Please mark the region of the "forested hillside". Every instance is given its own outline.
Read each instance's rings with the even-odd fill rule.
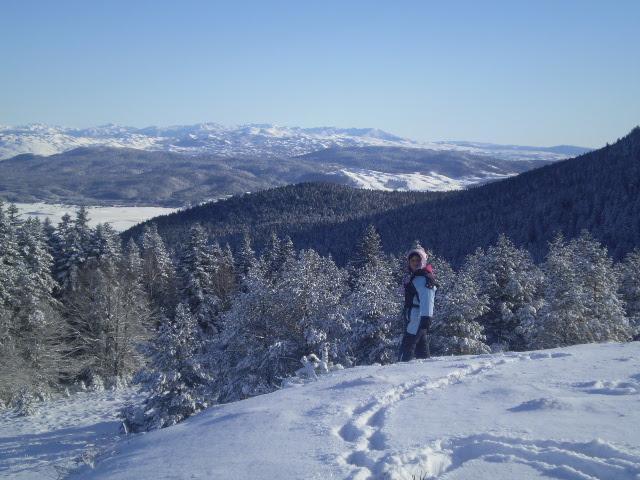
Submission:
[[[360,186],[349,177],[349,173],[357,172],[366,176],[385,174],[385,190],[444,190],[457,189],[516,174],[558,160],[557,156],[528,159],[502,159],[487,155],[480,155],[461,150],[434,150],[418,148],[374,147],[327,148],[311,154],[294,157],[261,154],[232,156],[203,153],[196,155],[137,149],[93,146],[79,148],[49,156],[25,154],[0,162],[0,199],[23,203],[40,202],[85,205],[119,205],[183,207],[222,197],[294,183],[317,180]],[[406,176],[423,181],[407,184]]]
[[[209,204],[151,220],[171,247],[177,245],[193,223],[200,222],[215,240],[237,246],[245,229],[249,226],[257,245],[263,244],[272,231],[281,236],[290,235],[297,248],[311,247],[323,254],[331,253],[338,263],[345,263],[353,250],[353,241],[372,223],[380,232],[385,250],[400,253],[416,238],[436,252],[456,264],[478,247],[484,247],[495,241],[501,232],[507,234],[517,245],[525,247],[537,261],[543,259],[549,241],[560,231],[570,239],[586,228],[609,249],[617,260],[640,243],[640,128],[636,128],[614,144],[578,157],[539,168],[508,179],[463,191],[442,193],[387,193],[355,190],[342,186],[326,184],[300,184],[238,197],[214,204]],[[140,226],[124,234],[128,237],[141,231]]]

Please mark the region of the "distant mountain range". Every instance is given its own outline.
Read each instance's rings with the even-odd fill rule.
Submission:
[[[37,124],[20,127],[0,127],[0,157],[13,156],[0,162],[0,199],[25,203],[38,202],[95,205],[134,205],[180,207],[235,194],[298,182],[321,181],[379,190],[404,190],[437,191],[455,190],[508,177],[588,150],[580,147],[562,146],[544,148],[459,142],[418,142],[375,129],[305,128],[255,124],[230,127],[208,123],[188,126],[135,128],[112,125],[82,129],[58,127]]]
[[[323,254],[330,254],[341,264],[351,256],[359,238],[369,224],[374,224],[380,233],[385,250],[401,254],[415,239],[457,264],[478,247],[485,247],[495,241],[500,233],[506,233],[516,244],[526,247],[538,261],[543,258],[549,241],[559,232],[570,239],[586,229],[607,246],[617,260],[640,244],[640,126],[615,143],[577,157],[538,168],[507,179],[463,191],[443,192],[390,192],[372,191],[322,183],[308,183],[277,188],[199,206],[151,220],[171,247],[176,248],[183,242],[191,225],[199,222],[216,240],[238,246],[244,232],[250,228],[256,247],[264,245],[272,232],[291,236],[297,248],[314,248]],[[143,224],[124,232],[124,238],[140,235]]]
[[[217,156],[290,157],[334,147],[362,147],[366,146],[415,148],[432,150],[457,151],[506,160],[557,160],[583,153],[589,149],[570,146],[542,147],[529,147],[467,142],[421,142],[397,136],[375,128],[345,128],[327,127],[307,128],[279,126],[268,124],[250,124],[235,126],[224,126],[214,123],[204,123],[193,125],[137,128],[109,124],[90,128],[71,128],[37,124],[22,126],[0,126],[0,159],[6,159],[24,153],[43,155],[57,154],[80,147],[101,146],[139,149],[196,155],[208,154]]]

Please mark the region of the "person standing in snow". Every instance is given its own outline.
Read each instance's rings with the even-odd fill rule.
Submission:
[[[428,256],[425,250],[419,245],[407,252],[407,271],[403,281],[405,297],[403,316],[406,326],[400,348],[399,361],[408,361],[414,358],[429,358],[429,332],[433,315],[435,294],[438,286],[434,274],[432,265],[428,264]]]

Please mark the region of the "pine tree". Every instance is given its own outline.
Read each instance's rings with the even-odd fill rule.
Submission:
[[[24,274],[24,265],[20,256],[16,229],[0,201],[0,398],[4,403],[8,403],[20,385],[29,383],[29,373],[23,367],[23,361],[18,343],[19,326],[15,323],[15,312],[19,305],[18,293],[19,289],[19,280]]]
[[[247,232],[245,232],[240,249],[236,257],[237,267],[237,271],[240,276],[246,276],[248,272],[252,269],[258,268],[259,266],[255,252],[252,246],[251,238]]]
[[[272,233],[261,257],[261,263],[264,267],[265,275],[270,279],[274,278],[279,271],[280,263],[281,241],[275,233]]]
[[[220,259],[215,257],[209,245],[206,233],[198,224],[191,228],[189,238],[183,248],[178,267],[180,278],[180,301],[187,304],[204,331],[214,332],[217,328],[216,319],[221,301],[216,294],[216,284],[215,280],[217,273]]]
[[[297,333],[302,353],[296,357],[301,358],[302,354],[320,352],[324,344],[329,344],[331,357],[342,361],[344,353],[344,339],[351,329],[345,317],[344,297],[347,292],[347,274],[335,264],[331,257],[321,257],[315,250],[301,250],[296,259],[291,261],[284,266],[283,273],[276,285],[276,306],[283,309],[279,314],[281,319]]]
[[[631,334],[636,340],[640,335],[640,249],[637,248],[627,255],[624,260],[619,266],[620,288],[620,294],[625,303],[625,307],[626,315],[629,321]]]
[[[227,310],[230,306],[231,298],[237,286],[234,257],[231,249],[228,244],[222,250],[217,242],[215,242],[212,250],[216,263],[216,269],[214,277],[214,292],[220,302],[219,308],[219,312]]]
[[[86,259],[93,258],[97,260],[99,264],[102,263],[102,259],[109,261],[113,260],[117,261],[122,255],[122,247],[121,240],[117,232],[112,228],[110,224],[106,223],[104,224],[98,224],[90,234],[86,248]]]
[[[294,257],[296,252],[294,244],[290,236],[286,235],[281,242],[280,246],[279,265],[282,266],[286,264],[286,262]]]
[[[350,263],[352,269],[356,270],[366,265],[373,264],[375,265],[383,261],[383,252],[381,238],[373,225],[369,225],[366,229],[362,237],[359,241],[356,248],[354,257]]]
[[[76,361],[78,368],[75,374],[80,375],[90,381],[95,377],[105,378],[111,380],[126,379],[138,369],[143,361],[136,346],[146,337],[150,321],[152,317],[146,295],[141,284],[141,263],[137,246],[129,243],[125,256],[119,248],[111,246],[109,229],[97,229],[95,245],[107,247],[98,249],[99,253],[87,259],[78,271],[75,289],[68,292],[63,299],[65,304],[65,315],[69,328],[69,336],[72,348],[71,352]]]
[[[16,302],[15,297],[16,291],[18,287],[17,280],[20,268],[22,268],[19,250],[16,230],[13,223],[5,212],[2,202],[0,204],[0,307],[9,310],[13,308]]]
[[[56,280],[60,283],[64,291],[76,289],[76,278],[79,270],[91,253],[92,247],[92,229],[89,227],[88,212],[85,207],[81,207],[76,211],[76,216],[73,221],[67,213],[63,216],[58,227],[58,238],[54,256],[56,260],[55,273]]]
[[[388,363],[395,360],[398,341],[401,333],[401,322],[399,318],[402,307],[401,300],[394,278],[391,261],[383,254],[381,241],[374,227],[370,225],[359,244],[355,259],[351,263],[352,289],[346,301],[347,307],[347,320],[352,331],[350,343],[352,352],[357,362],[366,364],[375,362]]]
[[[139,377],[149,395],[141,407],[127,406],[122,412],[124,422],[129,431],[142,431],[171,426],[204,409],[212,402],[211,378],[202,365],[202,339],[197,322],[186,304],[178,304],[174,317],[161,323],[160,327],[149,348],[150,364],[147,371]]]
[[[314,250],[306,250],[286,262],[279,277],[274,281],[268,281],[260,267],[250,268],[243,277],[243,287],[235,296],[230,310],[223,315],[224,328],[221,335],[218,361],[220,374],[218,381],[221,401],[230,401],[270,391],[278,387],[284,378],[294,374],[302,357],[311,353],[320,353],[326,346],[332,359],[343,360],[346,356],[349,328],[343,303],[346,290],[346,273],[337,267],[330,258],[322,258]]]
[[[543,269],[545,276],[545,302],[536,321],[535,326],[531,333],[530,346],[534,348],[552,348],[596,341],[596,337],[591,330],[587,308],[585,304],[586,293],[578,271],[574,263],[574,256],[572,250],[564,241],[563,237],[559,235],[549,244],[549,251]]]
[[[479,293],[479,289],[472,277],[469,273],[464,270],[457,274],[451,283],[444,291],[438,294],[441,298],[434,323],[434,333],[432,343],[435,352],[447,355],[472,354],[479,354],[491,352],[489,346],[485,344],[486,338],[483,333],[483,328],[477,320],[488,310],[488,300],[486,296]]]
[[[590,235],[587,231],[583,231],[580,236],[570,242],[569,247],[572,253],[574,265],[577,269],[579,278],[585,293],[584,301],[589,319],[590,329],[596,341],[625,341],[630,339],[629,321],[625,317],[624,304],[618,293],[619,289],[619,281],[618,274],[606,249]]]
[[[489,342],[499,348],[518,350],[526,349],[527,341],[527,334],[525,330],[532,322],[541,306],[541,293],[542,275],[526,250],[516,248],[506,236],[501,235],[495,245],[489,247],[486,253],[479,249],[467,261],[464,268],[473,278],[479,289],[479,294],[487,296],[489,303],[487,311],[479,321],[485,328]]]
[[[18,301],[19,305],[15,312],[15,322],[18,326],[18,336],[25,357],[39,384],[48,386],[55,382],[62,369],[63,357],[61,338],[62,322],[58,310],[58,303],[52,298],[56,284],[51,275],[53,260],[48,250],[41,224],[37,219],[27,219],[18,232],[18,242],[23,261],[24,268],[20,271]]]
[[[152,304],[168,312],[171,310],[175,300],[175,294],[173,282],[175,275],[173,264],[162,239],[157,230],[157,225],[154,223],[145,225],[141,241],[141,253],[143,264],[143,284],[151,300]]]

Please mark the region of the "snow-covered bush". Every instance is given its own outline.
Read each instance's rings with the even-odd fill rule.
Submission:
[[[284,379],[282,383],[282,387],[288,387],[302,384],[318,380],[318,376],[329,373],[328,372],[345,369],[340,363],[334,363],[330,361],[327,348],[326,347],[322,349],[321,359],[313,353],[303,356],[300,361],[302,367],[295,371],[295,375]]]
[[[22,386],[13,400],[12,406],[16,413],[21,416],[29,416],[35,414],[37,411],[37,405],[38,401],[32,390],[29,386]]]

